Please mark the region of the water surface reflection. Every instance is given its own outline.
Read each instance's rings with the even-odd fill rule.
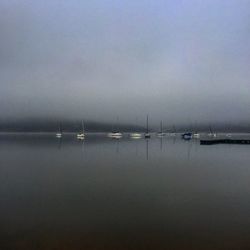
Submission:
[[[200,146],[197,141],[183,141],[177,138],[157,138],[133,140],[126,136],[119,140],[111,139],[101,135],[90,135],[83,141],[77,141],[74,135],[68,134],[57,140],[53,135],[0,135],[0,195],[1,199],[0,228],[0,249],[103,249],[250,249],[250,190],[249,145],[228,145]]]

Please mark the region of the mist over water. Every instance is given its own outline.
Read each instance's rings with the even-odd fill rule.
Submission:
[[[153,1],[149,0],[135,1],[60,1],[2,0],[0,4],[0,106],[1,116],[6,119],[17,118],[35,118],[85,119],[103,122],[114,122],[119,115],[121,123],[132,123],[138,118],[138,123],[145,124],[145,114],[149,114],[155,126],[161,120],[170,121],[179,124],[185,124],[193,122],[248,122],[250,93],[249,76],[250,43],[249,26],[250,2],[243,0],[215,1],[198,0],[178,1]]]

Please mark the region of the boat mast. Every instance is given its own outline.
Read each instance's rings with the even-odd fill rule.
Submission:
[[[59,123],[59,133],[62,134],[61,123]]]
[[[138,117],[136,115],[136,120],[135,125],[137,131],[138,121]],[[136,131],[135,130],[135,132],[136,132]]]
[[[116,128],[117,132],[119,132],[119,125],[118,127],[119,121],[119,117],[117,115],[117,126],[116,124],[117,130]]]
[[[211,135],[213,133],[211,125],[209,125],[209,130]]]
[[[82,125],[81,123],[82,127],[82,134],[84,134],[84,123],[82,119]]]
[[[173,132],[176,133],[176,128],[174,124],[173,127]]]
[[[162,121],[161,119],[160,128],[160,133],[162,134],[163,133],[162,126]]]
[[[148,127],[148,114],[147,117],[147,128],[146,133],[150,132],[147,130],[149,130]]]
[[[198,134],[198,128],[197,121],[195,121],[195,134]]]

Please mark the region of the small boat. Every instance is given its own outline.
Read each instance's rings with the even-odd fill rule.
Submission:
[[[130,133],[130,138],[135,139],[140,139],[142,136],[142,134],[138,132],[134,132]],[[137,125],[137,117],[136,119],[136,127]]]
[[[149,132],[148,119],[148,114],[147,116],[147,127],[146,132],[144,136],[146,139],[149,139],[151,136]]]
[[[200,134],[198,133],[194,133],[192,137],[196,139],[199,139],[200,138]]]
[[[77,139],[82,140],[86,137],[85,136],[83,133],[78,133],[77,135]]]
[[[192,133],[190,132],[186,132],[181,135],[182,137],[182,139],[187,140],[191,140],[192,138]]]
[[[56,138],[61,138],[62,137],[62,133],[61,124],[59,124],[59,130],[56,134]]]
[[[119,133],[118,126],[119,117],[117,117],[117,126],[116,124],[117,130],[114,130],[112,125],[112,132],[110,133],[108,133],[108,137],[116,139],[118,139],[122,138],[122,134],[120,131]]]
[[[167,134],[163,133],[158,132],[157,135],[159,137],[163,137]]]
[[[216,138],[217,136],[217,134],[213,132],[211,125],[210,124],[209,129],[208,137]]]
[[[231,132],[232,130],[232,125],[229,124],[228,127],[228,131],[225,136],[228,138],[231,138],[233,136]]]
[[[122,138],[122,133],[118,132],[114,132],[116,131],[109,133],[108,132],[108,137],[117,139]]]
[[[173,137],[176,136],[176,128],[174,124],[173,126],[173,130],[172,133],[171,131],[169,135]]]
[[[165,136],[165,133],[163,133],[162,125],[162,121],[161,120],[160,127],[160,132],[157,133],[158,138],[159,137],[161,137]]]
[[[192,136],[194,139],[199,139],[200,138],[200,134],[198,132],[197,127],[197,123],[195,123],[195,130]]]
[[[62,136],[62,133],[56,133],[56,137],[59,138],[63,137]]]
[[[211,137],[216,138],[217,136],[217,134],[215,133],[208,133],[208,137]]]
[[[85,138],[84,129],[84,124],[82,120],[81,127],[81,131],[79,134],[78,132],[76,136],[78,140],[83,140]]]
[[[132,139],[138,139],[142,137],[142,135],[143,134],[139,133],[134,132],[136,133],[131,133],[130,136]]]

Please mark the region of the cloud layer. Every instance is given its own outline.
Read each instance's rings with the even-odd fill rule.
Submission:
[[[152,120],[158,124],[161,119],[170,123],[202,122],[207,121],[232,122],[236,120],[248,121],[250,116],[250,73],[249,69],[250,51],[250,2],[246,0],[197,0],[157,1],[149,0],[131,1],[116,1],[106,0],[102,1],[58,0],[51,1],[13,0],[1,0],[0,6],[0,109],[2,117],[57,117],[94,119],[100,121],[113,121],[118,114],[121,121],[130,122],[136,119],[143,121],[148,112]]]

